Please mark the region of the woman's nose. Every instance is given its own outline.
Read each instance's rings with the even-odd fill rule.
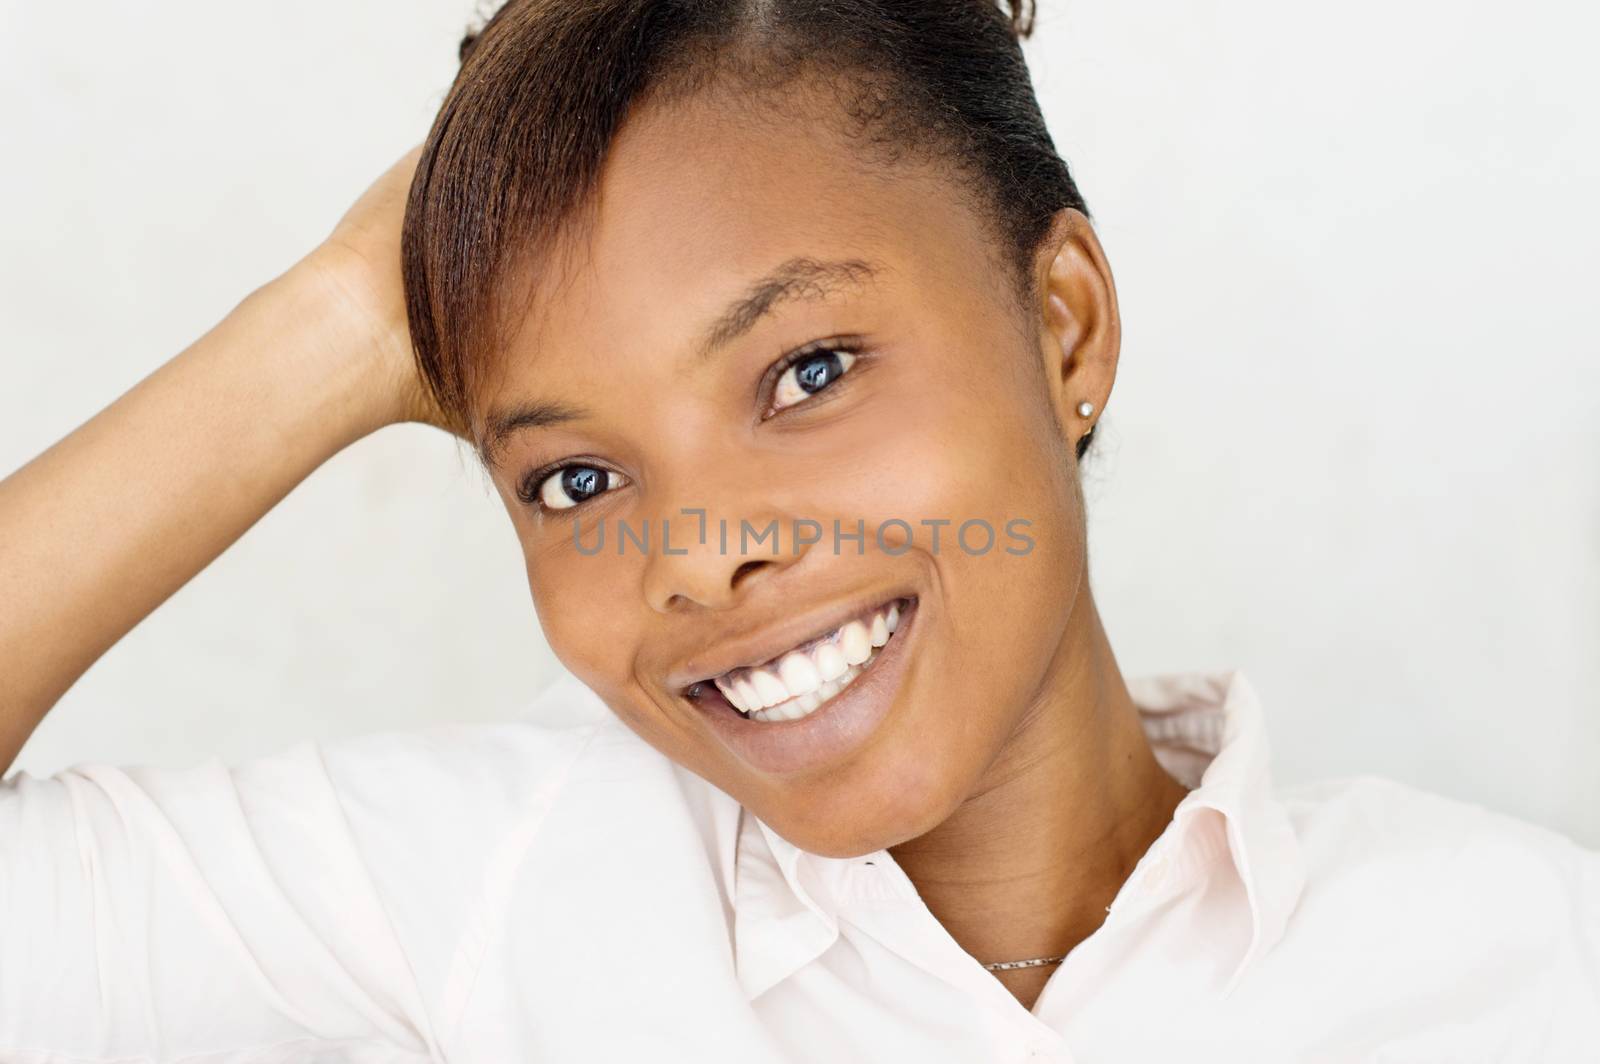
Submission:
[[[693,608],[726,609],[738,603],[758,585],[802,558],[809,545],[796,543],[787,524],[777,513],[745,513],[736,517],[699,510],[683,510],[657,518],[655,533],[660,541],[651,545],[643,575],[645,600],[658,612],[671,613]]]

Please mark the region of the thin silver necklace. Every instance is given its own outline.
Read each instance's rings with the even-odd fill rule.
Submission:
[[[1029,968],[1059,963],[1065,959],[1066,955],[1036,958],[1022,960],[982,964],[983,968],[989,971],[998,971]]]

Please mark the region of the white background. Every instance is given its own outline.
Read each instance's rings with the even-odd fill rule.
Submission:
[[[1280,781],[1371,771],[1519,815],[1600,846],[1600,366],[1592,289],[1600,279],[1600,77],[1591,55],[1600,27],[1593,5],[1537,0],[1516,5],[1376,0],[1329,5],[1262,0],[1144,4],[1047,0],[1029,57],[1055,138],[1082,183],[1117,274],[1126,326],[1121,369],[1088,478],[1096,593],[1127,674],[1243,666],[1264,697]],[[0,0],[0,472],[12,471],[182,348],[319,239],[370,179],[423,135],[450,77],[471,0],[373,0],[52,5]],[[215,753],[233,761],[305,738],[513,715],[552,675],[509,524],[481,475],[440,432],[410,425],[386,429],[331,461],[91,670],[49,716],[18,762],[36,774],[84,760],[181,765]]]

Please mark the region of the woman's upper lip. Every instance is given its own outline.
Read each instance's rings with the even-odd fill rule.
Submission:
[[[760,665],[807,641],[825,635],[872,608],[886,605],[898,599],[911,599],[916,596],[909,590],[887,590],[858,596],[842,602],[834,602],[799,613],[791,613],[775,622],[752,630],[748,623],[738,623],[738,618],[730,617],[729,630],[744,633],[734,637],[705,640],[704,648],[667,673],[667,686],[675,694],[695,683],[709,680],[735,669]]]

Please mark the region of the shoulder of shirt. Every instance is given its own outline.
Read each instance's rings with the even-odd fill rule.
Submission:
[[[569,673],[563,673],[508,720],[440,725],[367,734],[310,744],[339,791],[354,796],[360,811],[423,830],[436,829],[458,842],[464,824],[474,825],[466,834],[486,839],[498,833],[515,832],[530,837],[538,834],[539,823],[556,803],[624,778],[638,783],[682,775],[669,761],[620,722],[595,693]]]
[[[621,723],[594,692],[565,672],[507,719],[381,731],[303,744],[233,769],[235,777],[271,770],[272,764],[299,758],[313,760],[359,819],[408,826],[418,837],[437,833],[446,849],[511,833],[533,837],[552,806],[614,778],[657,776],[670,767],[668,760]]]
[[[508,719],[399,728],[300,742],[234,763],[212,757],[179,767],[78,762],[43,779],[23,770],[6,779],[5,797],[37,803],[67,793],[103,795],[125,810],[137,806],[204,831],[221,830],[225,823],[209,812],[220,801],[237,808],[246,819],[265,817],[304,824],[311,815],[326,823],[335,816],[349,836],[366,846],[401,848],[432,866],[471,865],[510,833],[537,834],[538,823],[566,790],[587,791],[623,777],[683,787],[682,772],[622,724],[593,692],[569,673],[562,673]]]
[[[562,674],[508,720],[435,724],[302,741],[245,759],[226,762],[216,755],[177,767],[80,761],[43,778],[22,769],[5,780],[10,794],[44,793],[53,785],[109,791],[116,795],[143,793],[161,806],[212,797],[219,787],[237,792],[245,805],[295,803],[314,798],[327,790],[383,805],[437,810],[463,802],[485,815],[499,805],[522,806],[525,792],[550,787],[601,735],[615,730],[616,722],[595,695],[569,674]]]
[[[1361,775],[1278,788],[1278,796],[1293,825],[1306,870],[1306,900],[1313,906],[1321,899],[1366,899],[1427,922],[1457,921],[1479,935],[1524,941],[1564,938],[1600,963],[1600,854],[1554,830],[1462,800],[1375,775]]]
[[[376,731],[300,745],[314,747],[329,766],[351,776],[372,775],[372,782],[420,789],[423,783],[451,781],[468,789],[540,786],[546,773],[581,755],[599,733],[610,726],[610,717],[594,711],[584,696],[594,697],[582,685],[563,676],[542,691],[508,720],[435,724],[414,728]]]
[[[602,779],[667,760],[626,729],[589,689],[566,673],[505,721],[437,725],[304,741],[238,762],[212,757],[180,767],[78,763],[42,778],[21,770],[0,785],[0,826],[19,849],[58,847],[64,868],[103,868],[129,862],[156,886],[198,881],[230,911],[275,914],[332,948],[355,933],[378,934],[387,925],[397,940],[426,1002],[443,1002],[483,950],[486,935],[505,904],[504,885],[522,857],[545,831],[557,806],[579,807]]]
[[[584,819],[592,797],[609,793],[605,781],[621,779],[649,789],[645,808],[662,808],[661,789],[645,782],[658,778],[669,761],[624,726],[589,688],[564,673],[506,720],[441,725],[360,735],[302,746],[301,754],[326,773],[349,836],[383,904],[431,1009],[447,1019],[459,1008],[463,978],[482,961],[511,897],[518,870],[533,854],[549,849],[558,826]],[[304,790],[313,793],[319,788],[314,769],[306,774]],[[236,776],[267,765],[258,761],[234,770]]]
[[[1361,840],[1372,844],[1395,843],[1412,852],[1418,846],[1454,846],[1463,840],[1541,852],[1557,860],[1593,861],[1600,858],[1600,852],[1585,848],[1567,836],[1546,827],[1466,801],[1381,776],[1362,774],[1276,788],[1278,796],[1299,830],[1312,830],[1332,824],[1359,829]]]

